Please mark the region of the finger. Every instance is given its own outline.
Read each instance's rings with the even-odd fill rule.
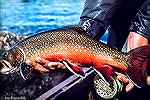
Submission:
[[[34,59],[36,60],[35,61],[40,64],[44,65],[48,65],[49,61],[43,58],[38,57]]]
[[[131,91],[133,89],[134,85],[130,80],[129,82],[125,89],[127,93],[128,92]]]
[[[65,67],[62,63],[58,62],[50,62],[50,61],[43,58],[38,57],[34,59],[37,60],[35,61],[41,64],[45,67],[50,68],[48,69],[53,69],[60,68],[65,69]]]
[[[52,68],[50,69],[60,68],[65,69],[67,67],[63,66],[65,65],[59,62],[49,62],[48,65],[48,67]]]
[[[36,62],[40,64],[44,67],[50,69],[55,69],[54,65],[55,66],[59,65],[58,64],[51,62],[43,58],[37,57],[36,59],[35,57]]]
[[[28,60],[27,59],[26,63],[31,66],[35,69],[41,72],[47,72],[50,71],[39,64],[34,61]]]
[[[40,71],[41,72],[49,72],[49,70],[45,68],[41,65],[37,63],[35,63],[35,69]]]
[[[59,63],[57,67],[57,68],[66,69],[66,66],[64,64],[60,63]]]
[[[149,85],[150,87],[150,76],[148,76],[147,79],[147,85]]]
[[[123,83],[128,83],[129,81],[129,79],[124,75],[118,75],[117,78],[119,80],[125,82]]]
[[[126,75],[120,73],[116,73],[118,74],[117,79],[124,82],[124,83],[128,83],[129,81],[129,80]]]
[[[122,76],[123,77],[127,77],[127,76],[121,73],[117,72],[115,72],[116,74]]]
[[[32,61],[30,60],[26,60],[25,63],[30,66],[32,66]]]
[[[132,90],[130,89],[133,89],[134,85],[128,78],[126,75],[119,73],[116,72],[117,76],[118,74],[117,79],[119,80],[125,82],[123,83],[128,83],[125,89],[127,93],[128,92]]]
[[[58,62],[49,62],[47,66],[51,69],[55,69],[58,65]]]

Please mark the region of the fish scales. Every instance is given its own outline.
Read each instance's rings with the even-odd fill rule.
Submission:
[[[40,56],[45,55],[49,56],[53,54],[53,52],[49,52],[52,48],[56,48],[53,50],[56,54],[55,49],[60,49],[58,53],[64,54],[68,52],[69,53],[73,53],[71,52],[76,51],[82,52],[80,56],[83,56],[81,60],[80,58],[81,61],[76,61],[81,63],[84,58],[84,61],[86,61],[86,58],[89,57],[91,58],[87,58],[95,61],[91,61],[92,65],[94,63],[98,65],[100,63],[105,65],[105,64],[119,67],[120,68],[125,69],[127,66],[124,60],[127,59],[124,53],[119,52],[115,49],[109,47],[104,44],[105,43],[98,42],[94,40],[90,37],[82,34],[80,34],[74,31],[62,30],[55,30],[57,31],[52,31],[46,32],[36,35],[33,36],[21,42],[17,45],[17,48],[22,48],[26,55],[27,60],[28,59],[31,59],[37,56]],[[62,51],[66,48],[68,48],[64,51]],[[86,50],[86,55],[88,56],[85,56],[85,52]],[[89,53],[91,56],[91,57],[87,54]],[[42,52],[42,54],[40,55],[40,52]],[[65,46],[62,49],[61,47]],[[73,51],[70,51],[71,48]],[[80,50],[83,48],[84,50]],[[75,56],[78,57],[79,55]],[[79,52],[74,52],[77,53]],[[74,55],[73,57],[75,57]],[[47,57],[46,59],[48,59]],[[83,62],[85,63],[87,62]],[[100,60],[102,61],[99,61]]]
[[[4,66],[0,70],[1,73],[7,73],[7,72],[15,70],[16,66],[21,69],[21,64],[29,59],[33,61],[34,63],[36,57],[40,57],[48,60],[53,61],[67,60],[74,63],[79,63],[80,65],[84,64],[85,65],[90,65],[97,69],[99,69],[106,66],[103,65],[108,65],[113,66],[125,71],[130,80],[138,87],[141,87],[143,84],[141,79],[142,75],[141,70],[141,66],[143,67],[142,65],[145,60],[150,58],[150,45],[143,46],[132,50],[127,53],[119,52],[116,48],[112,48],[101,42],[95,40],[91,37],[87,35],[84,35],[85,31],[78,27],[76,27],[68,26],[63,28],[49,31],[40,33],[29,37],[23,40],[18,43],[12,48],[4,53],[0,62]],[[146,69],[147,68],[142,68],[142,69]]]

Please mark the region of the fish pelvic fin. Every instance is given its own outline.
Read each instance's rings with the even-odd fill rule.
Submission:
[[[140,88],[146,83],[147,73],[147,68],[150,67],[150,43],[149,45],[143,46],[140,47],[132,50],[127,53],[127,54],[129,58],[128,63],[129,67],[127,69],[125,73],[126,73],[128,77],[134,84],[136,86],[139,88]]]

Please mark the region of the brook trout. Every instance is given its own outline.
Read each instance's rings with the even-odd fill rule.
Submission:
[[[10,50],[6,51],[2,57],[2,61],[0,62],[5,66],[3,67],[12,68],[10,67],[17,68],[13,66],[21,66],[22,63],[29,59],[33,61],[35,61],[35,57],[40,57],[48,60],[53,61],[67,60],[71,62],[74,62],[86,65],[90,65],[99,70],[103,67],[106,67],[103,65],[107,65],[115,67],[126,72],[129,78],[133,81],[135,85],[139,87],[142,86],[141,73],[141,66],[143,62],[144,62],[146,58],[150,58],[150,45],[145,46],[135,49],[131,50],[129,53],[119,52],[116,48],[112,48],[101,42],[97,41],[91,37],[87,35],[85,35],[83,30],[78,28],[79,27],[68,27],[66,28],[62,28],[39,33],[35,35],[29,37],[23,40],[18,43],[13,47]],[[1,68],[1,72],[5,72],[2,70]]]

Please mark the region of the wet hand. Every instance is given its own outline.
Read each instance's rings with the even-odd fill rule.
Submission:
[[[141,69],[142,74],[141,72],[142,76],[141,74],[142,77],[141,80],[142,78],[143,85],[147,85],[146,84],[150,86],[150,76],[148,76],[148,69],[147,69],[150,64],[150,59],[146,59],[141,66],[142,66]],[[131,89],[135,86],[134,85],[131,81],[132,80],[129,80],[127,76],[123,74],[116,72],[115,72],[118,76],[117,75],[117,79],[125,83],[127,83],[127,85],[125,89],[128,93],[130,90],[133,90]]]
[[[65,69],[67,68],[61,63],[59,62],[51,62],[43,58],[38,57],[36,58],[34,59],[36,60],[27,60],[26,63],[33,68],[41,72],[49,72],[51,70],[58,69],[56,68]]]
[[[129,80],[127,76],[123,74],[116,72],[115,72],[118,76],[117,75],[117,79],[127,84],[126,89],[125,87],[126,92],[128,92],[132,90],[134,86],[134,85],[131,80]]]

